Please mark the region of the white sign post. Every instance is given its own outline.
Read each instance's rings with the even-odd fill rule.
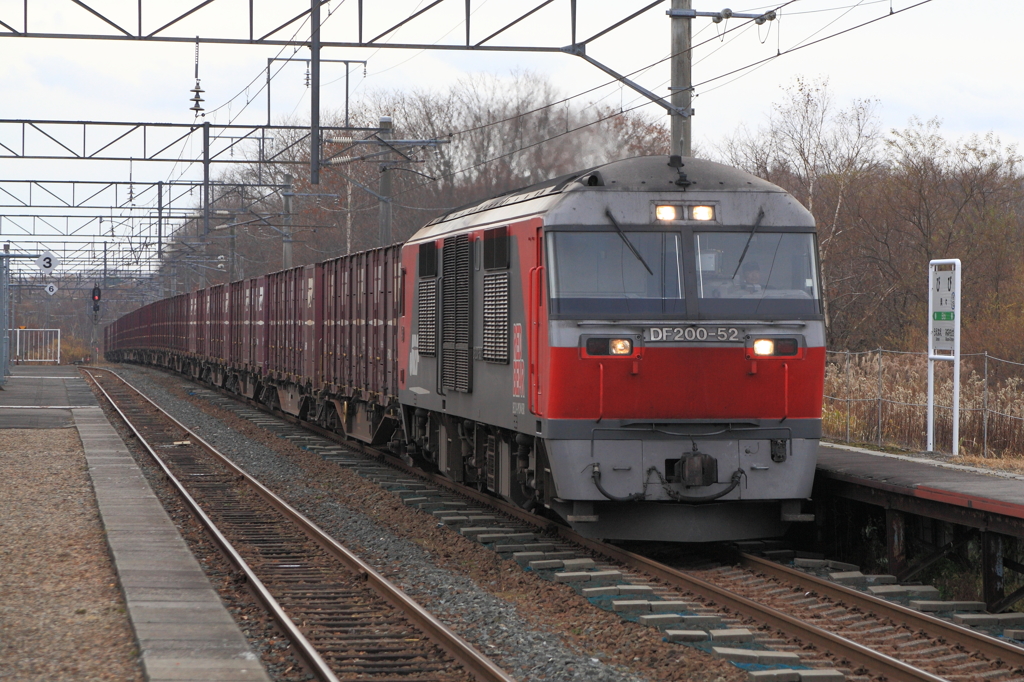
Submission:
[[[44,291],[51,296],[55,294],[58,289],[56,285],[50,283],[44,286]]]
[[[929,267],[929,290],[928,321],[929,325],[928,358],[927,433],[927,451],[934,451],[934,363],[938,361],[953,362],[952,431],[952,449],[954,457],[958,454],[959,436],[960,360],[961,303],[960,298],[962,269],[960,259],[930,260]]]
[[[48,275],[61,264],[58,257],[50,251],[46,251],[36,259],[35,263],[44,275]]]

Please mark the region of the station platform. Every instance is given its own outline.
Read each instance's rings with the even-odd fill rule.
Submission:
[[[816,480],[828,493],[887,508],[1016,537],[1024,537],[1024,476],[1007,472],[958,465],[929,458],[890,454],[835,444],[823,444],[819,448]]]
[[[58,366],[18,365],[10,367],[12,372],[0,393],[0,428],[37,429],[69,428],[75,425],[71,409],[77,407],[99,409],[96,400],[76,366]]]
[[[142,667],[147,681],[218,680],[237,682],[270,682],[266,673],[242,633],[144,477],[122,439],[107,418],[77,367],[15,367],[0,396],[0,429],[45,429],[76,428],[81,440],[102,526],[136,641]]]
[[[887,572],[902,580],[909,579],[936,561],[964,547],[975,537],[980,548],[981,596],[989,611],[999,614],[1024,598],[1024,587],[1006,595],[1007,569],[1024,576],[1024,564],[1017,563],[1008,552],[1007,538],[1024,538],[1024,476],[1008,472],[959,465],[922,455],[918,456],[897,455],[834,444],[824,444],[819,448],[814,497],[822,505],[843,498],[884,508]],[[909,525],[915,517],[953,524],[951,539],[931,543],[930,551],[911,557],[910,552]]]

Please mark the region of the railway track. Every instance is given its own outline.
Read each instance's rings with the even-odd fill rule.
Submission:
[[[484,682],[510,682],[512,678],[354,554],[326,535],[323,531],[117,375],[92,369],[85,371],[182,496],[186,504],[239,571],[243,573],[252,591],[293,644],[293,649],[320,681],[371,680],[378,682],[459,682],[466,679]]]
[[[392,455],[365,448],[290,416],[275,412],[276,417],[361,453],[365,459],[324,455],[326,459],[348,466],[398,493],[409,503],[440,516],[442,521],[549,578],[569,583],[600,606],[620,610],[616,602],[634,602],[629,607],[650,608],[651,616],[622,612],[625,617],[658,624],[659,607],[677,604],[685,623],[724,623],[725,629],[711,630],[710,641],[690,640],[706,650],[754,651],[744,662],[777,667],[829,663],[773,651],[786,640],[741,635],[735,618],[719,618],[709,606],[725,609],[830,654],[854,677],[906,681],[971,680],[1005,682],[1024,678],[1024,649],[933,616],[749,555],[740,555],[738,568],[703,572],[685,571],[626,550],[583,537],[569,529],[446,479],[412,468]],[[501,513],[507,518],[482,529],[451,521],[438,507],[448,494]],[[698,632],[667,621],[660,626],[670,638],[673,632]],[[720,633],[719,647],[715,647],[715,631]],[[840,679],[826,675],[811,679]],[[222,392],[232,402],[238,397]],[[414,477],[423,484],[407,483]],[[738,641],[743,649],[730,647]]]

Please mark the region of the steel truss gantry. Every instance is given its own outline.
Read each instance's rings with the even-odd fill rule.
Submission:
[[[320,165],[320,69],[322,48],[353,48],[564,53],[577,56],[649,99],[675,118],[688,118],[692,113],[688,106],[677,106],[670,97],[659,96],[586,53],[590,44],[668,0],[656,0],[642,4],[630,2],[631,9],[580,39],[578,0],[540,0],[525,8],[515,3],[505,3],[475,20],[485,26],[474,31],[473,0],[435,0],[402,16],[396,16],[394,3],[374,2],[359,0],[333,8],[329,0],[248,1],[247,21],[203,22],[227,2],[223,0],[202,0],[186,10],[168,8],[166,0],[138,0],[135,8],[101,11],[82,0],[64,0],[60,9],[80,15],[81,23],[62,21],[52,28],[29,12],[30,0],[24,0],[20,17],[15,10],[0,14],[0,38],[22,37],[150,42],[180,42],[249,45],[306,47],[310,50],[310,183],[319,185]],[[436,20],[442,11],[447,11],[448,25],[454,20],[464,25],[464,39],[447,42],[426,37],[406,42],[385,42],[399,30],[423,32],[425,15]],[[494,44],[495,40],[517,30],[516,35],[536,36],[542,32],[529,30],[530,26],[548,28],[561,25],[563,39],[557,43]],[[80,31],[61,30],[66,25],[83,25]],[[328,22],[336,14],[345,18]],[[585,14],[588,25],[594,16]],[[327,17],[321,12],[327,6]]]

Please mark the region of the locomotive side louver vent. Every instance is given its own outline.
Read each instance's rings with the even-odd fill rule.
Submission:
[[[471,250],[468,236],[464,234],[444,239],[442,258],[442,386],[447,389],[463,392],[471,391],[471,262]]]
[[[436,340],[437,320],[437,279],[423,279],[419,281],[417,312],[418,316],[418,333],[419,355],[424,356],[436,356],[437,350]]]
[[[485,275],[483,282],[483,360],[499,363],[508,363],[509,359],[509,277],[508,273]]]

